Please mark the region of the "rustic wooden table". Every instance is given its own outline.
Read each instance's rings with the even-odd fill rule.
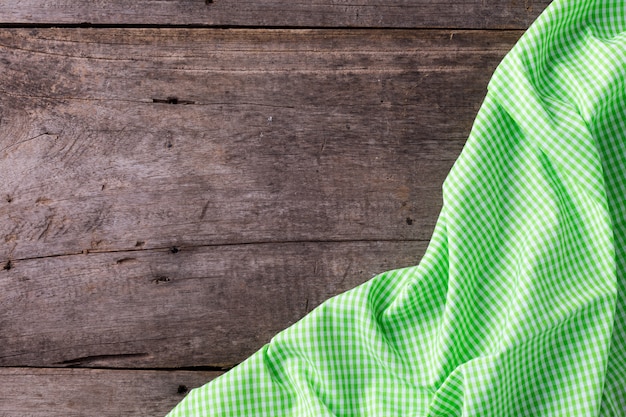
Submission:
[[[468,135],[494,68],[549,1],[493,0],[419,0],[310,2],[225,0],[101,0],[27,0],[0,4],[0,416],[162,416],[189,391],[244,360],[277,333],[330,297],[362,283],[379,272],[418,263],[428,243],[442,203],[440,187]]]

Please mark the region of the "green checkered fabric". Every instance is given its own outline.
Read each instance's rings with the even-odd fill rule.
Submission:
[[[287,329],[237,367],[204,386],[194,389],[168,416],[498,416],[626,416],[626,36],[626,0],[555,0],[538,18],[496,69],[468,140],[443,185],[443,205],[427,251],[417,266],[382,273],[356,288],[332,298]]]

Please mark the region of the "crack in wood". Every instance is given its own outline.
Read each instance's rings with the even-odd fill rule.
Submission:
[[[207,201],[204,205],[201,212],[200,219],[201,220],[203,220],[205,217],[207,213],[208,207],[210,203],[210,202],[208,199]]]
[[[121,264],[129,262],[136,261],[137,259],[133,257],[123,257],[125,258],[118,259],[116,262],[116,264]]]
[[[4,147],[4,148],[0,149],[0,152],[3,152],[9,149],[20,145],[27,142],[37,139],[41,137],[48,136],[58,137],[58,135],[53,135],[47,132],[45,132],[38,135],[25,139],[19,141]]]
[[[353,262],[351,261],[350,261],[343,275],[338,284],[339,285],[343,285],[344,282],[348,276],[352,266]]]
[[[115,354],[93,355],[70,359],[55,363],[56,365],[75,366],[81,365],[86,363],[115,360],[146,357],[151,356],[147,353],[143,352],[141,353]]]

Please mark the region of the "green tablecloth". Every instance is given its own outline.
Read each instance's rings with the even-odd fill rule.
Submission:
[[[205,386],[193,390],[168,416],[568,416],[626,416],[626,142],[626,1],[555,0],[537,19],[495,71],[465,147],[443,183],[443,207],[425,255],[417,266],[386,272],[349,291],[326,301],[238,366]]]

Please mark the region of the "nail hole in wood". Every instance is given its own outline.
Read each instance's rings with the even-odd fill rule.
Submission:
[[[155,284],[158,284],[168,282],[170,281],[169,277],[165,276],[157,276],[156,278],[152,280]]]

